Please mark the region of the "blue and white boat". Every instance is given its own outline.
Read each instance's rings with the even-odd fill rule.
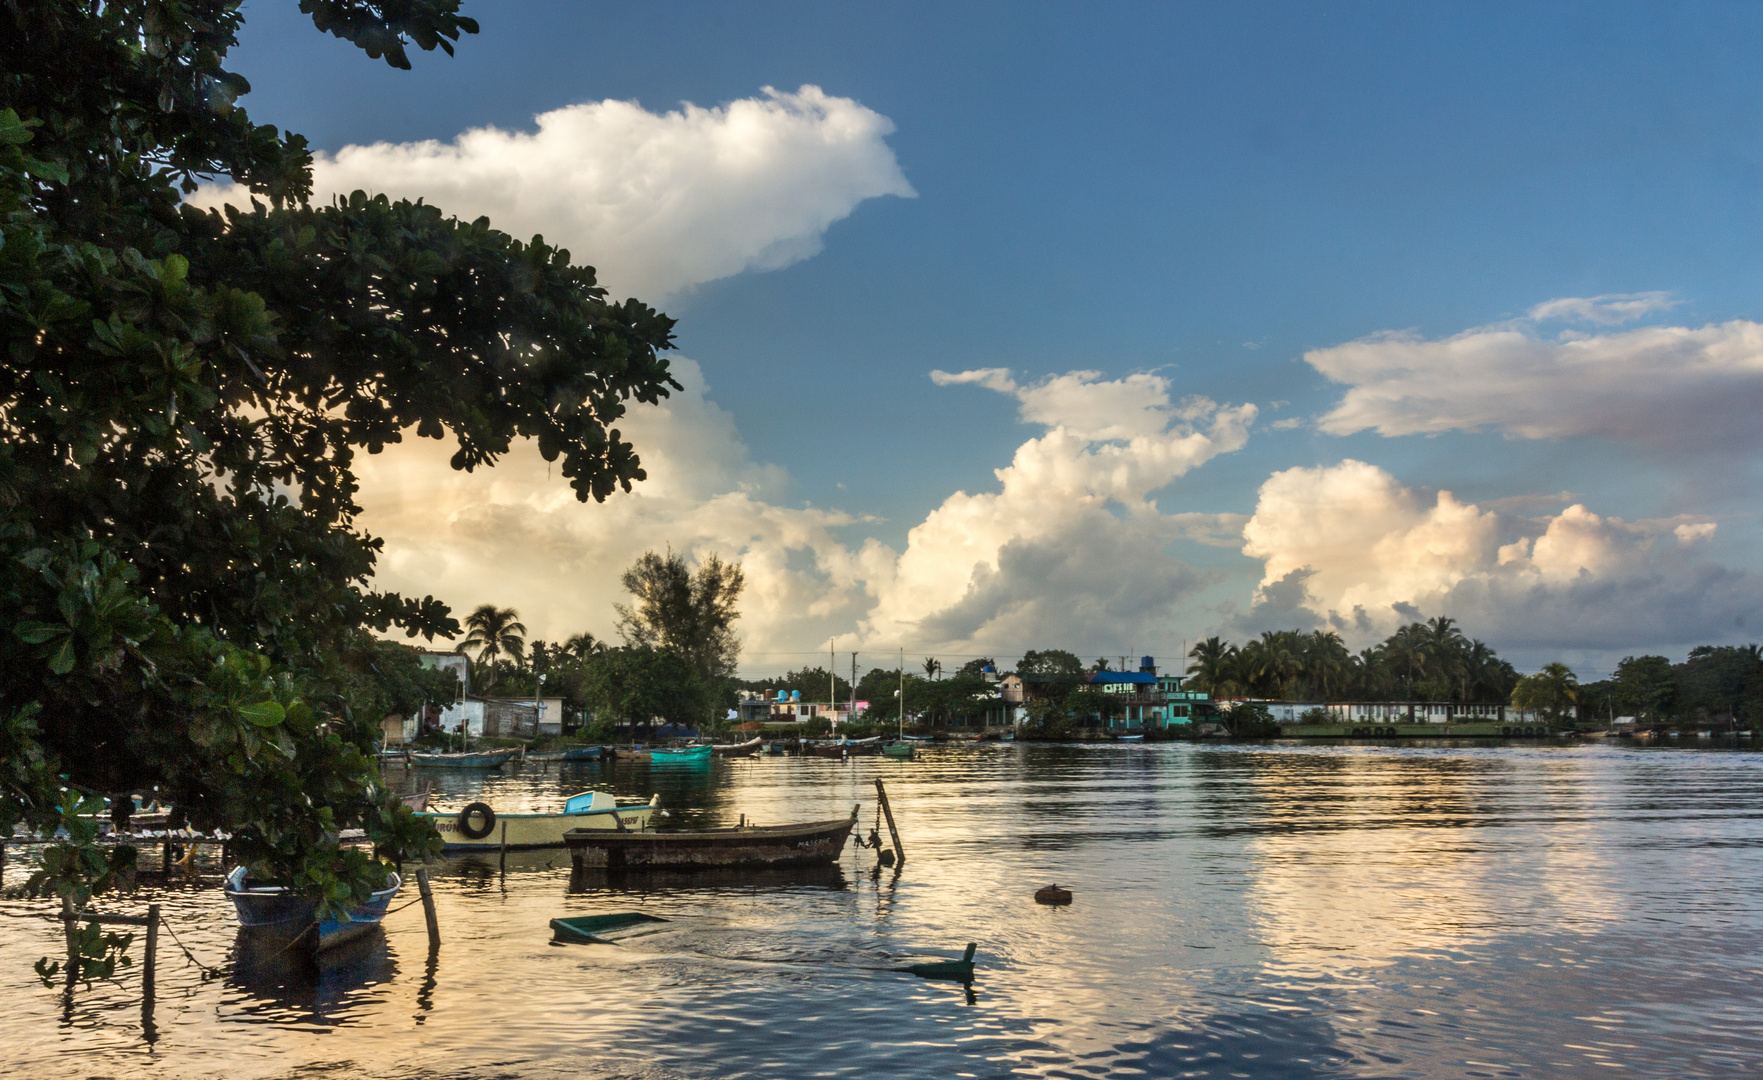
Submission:
[[[321,951],[366,934],[379,925],[402,883],[400,875],[388,870],[385,888],[373,893],[366,902],[338,916],[318,920],[314,903],[284,886],[256,884],[246,867],[238,866],[225,879],[224,893],[233,903],[241,924],[245,929],[294,940],[310,936],[310,948]]]

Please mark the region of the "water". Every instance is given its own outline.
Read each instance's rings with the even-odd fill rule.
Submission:
[[[418,906],[390,915],[385,929],[313,976],[241,951],[230,910],[216,890],[156,893],[179,937],[198,958],[224,970],[208,981],[163,937],[155,1042],[144,1040],[135,974],[78,993],[70,1015],[28,970],[36,956],[57,953],[56,926],[21,917],[0,918],[0,1077],[554,1077],[1271,1077],[1725,1075],[1763,1066],[1762,957],[1763,754],[1612,746],[1176,746],[931,748],[911,762],[755,758],[693,769],[593,764],[482,776],[433,774],[452,807],[480,797],[505,810],[556,808],[573,790],[607,786],[630,798],[659,791],[676,824],[778,823],[839,816],[860,800],[869,831],[877,775],[887,780],[908,856],[902,873],[873,876],[874,853],[848,848],[837,872],[750,880],[570,885],[566,852],[455,859],[435,878],[444,945],[431,959]],[[559,915],[638,909],[672,919],[661,932],[616,946],[549,946],[548,920]],[[979,944],[973,991],[886,970],[903,962],[954,957],[968,940]],[[1071,908],[1036,906],[1032,891],[1054,880],[1076,892]],[[6,901],[0,913],[19,917],[37,908]],[[6,880],[22,876],[12,851]]]

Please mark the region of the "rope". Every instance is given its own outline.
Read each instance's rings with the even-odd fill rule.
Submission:
[[[160,922],[170,935],[177,946],[183,953],[189,963],[195,965],[200,971],[204,982],[221,976],[224,972],[220,968],[207,965],[198,960],[188,947],[179,939],[169,920],[161,915]]]

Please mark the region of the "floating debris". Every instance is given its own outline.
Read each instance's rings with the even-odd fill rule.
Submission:
[[[1037,903],[1049,905],[1068,905],[1072,903],[1073,896],[1070,890],[1061,887],[1056,884],[1051,884],[1036,891],[1034,898]]]

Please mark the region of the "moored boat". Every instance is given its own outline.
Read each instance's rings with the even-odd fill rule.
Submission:
[[[533,753],[527,755],[529,760],[540,761],[563,761],[572,762],[601,760],[604,754],[605,748],[599,745],[570,747],[562,750]]]
[[[619,804],[610,792],[583,792],[568,798],[561,813],[497,813],[486,803],[476,801],[457,811],[435,811],[418,815],[431,821],[443,838],[445,852],[498,850],[504,845],[514,850],[565,846],[565,834],[571,830],[644,830],[659,806],[659,796],[653,797],[649,803]]]
[[[368,901],[341,914],[322,919],[317,918],[315,904],[284,886],[257,884],[244,866],[238,866],[228,874],[223,891],[233,903],[242,926],[250,931],[296,940],[305,940],[314,951],[322,951],[367,933],[380,924],[392,899],[401,889],[401,876],[388,869],[385,888],[372,893]]]
[[[879,754],[881,747],[881,740],[878,735],[864,739],[814,743],[806,745],[807,752],[815,756],[842,759],[854,756]]]
[[[857,819],[858,808],[855,804],[848,818],[775,826],[754,826],[692,831],[609,832],[604,830],[572,830],[565,835],[576,870],[685,869],[805,866],[830,863],[838,858]]]
[[[743,743],[728,745],[717,745],[712,748],[715,756],[724,757],[744,757],[754,755],[760,748],[762,740],[757,736]]]
[[[666,923],[667,919],[638,912],[624,912],[598,915],[556,918],[550,921],[554,942],[564,944],[614,944],[613,933],[652,923]]]
[[[901,760],[914,760],[914,746],[908,742],[895,742],[883,746],[881,750],[882,755],[889,758]]]
[[[653,748],[649,752],[651,762],[655,764],[695,764],[709,761],[713,755],[714,747],[708,744],[678,748]]]
[[[518,753],[518,748],[486,752],[426,753],[410,752],[407,757],[411,764],[419,767],[488,770],[498,769]]]

